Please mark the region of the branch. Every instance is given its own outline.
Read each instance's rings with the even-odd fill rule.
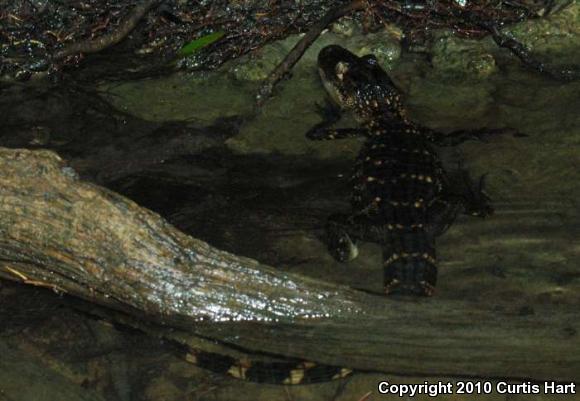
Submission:
[[[97,53],[122,41],[137,25],[140,20],[146,15],[149,10],[158,4],[161,0],[146,0],[141,4],[136,6],[131,12],[119,25],[115,30],[105,35],[95,38],[73,43],[60,50],[53,55],[53,60],[58,60],[79,53]]]
[[[264,81],[261,86],[256,97],[258,106],[262,106],[266,100],[270,97],[277,83],[287,75],[292,68],[300,59],[305,52],[320,35],[325,28],[331,23],[337,19],[351,12],[364,9],[366,2],[362,0],[357,0],[338,8],[332,9],[319,21],[312,26],[303,37],[290,51],[286,56],[270,74]]]
[[[557,80],[564,81],[572,81],[580,79],[580,72],[578,69],[566,68],[556,69],[540,61],[532,56],[526,46],[519,42],[515,39],[499,31],[497,27],[492,25],[488,27],[493,39],[498,46],[508,49],[513,54],[520,59],[522,63],[542,74],[545,74]]]

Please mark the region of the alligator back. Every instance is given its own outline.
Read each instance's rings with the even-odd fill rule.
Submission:
[[[353,189],[351,201],[353,214],[370,225],[382,227],[384,234],[382,239],[386,292],[395,287],[406,293],[417,293],[429,295],[435,286],[436,274],[434,240],[428,233],[428,213],[430,205],[442,191],[445,178],[438,155],[430,145],[419,137],[405,132],[405,128],[401,127],[384,135],[369,138],[364,145],[356,161],[352,179]]]

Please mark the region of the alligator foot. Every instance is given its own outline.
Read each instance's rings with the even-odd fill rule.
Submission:
[[[311,140],[330,140],[366,136],[367,134],[367,130],[363,128],[331,128],[341,117],[341,110],[331,102],[327,101],[324,105],[316,104],[318,114],[323,118],[323,121],[312,128],[306,133],[306,137]]]
[[[329,252],[333,257],[336,260],[340,262],[347,262],[355,259],[358,255],[358,248],[356,244],[350,236],[348,232],[347,216],[342,214],[337,214],[329,217],[326,227],[327,243]]]
[[[478,181],[474,181],[466,170],[460,167],[452,176],[451,188],[449,198],[462,205],[464,214],[477,217],[487,217],[493,214],[494,210],[491,204],[491,199],[485,191],[485,182],[487,174],[481,175]]]
[[[491,199],[484,189],[485,185],[485,180],[488,174],[484,174],[480,176],[477,184],[473,183],[468,175],[466,177],[469,181],[466,182],[467,186],[467,190],[464,196],[464,213],[468,215],[485,218],[493,214],[494,210],[491,204]]]
[[[437,198],[429,207],[427,215],[428,217],[428,233],[434,238],[444,234],[449,229],[456,219],[457,216],[463,207],[461,203],[458,199],[453,199]]]
[[[494,210],[491,204],[491,199],[485,191],[485,181],[487,174],[482,175],[477,182],[472,179],[467,170],[460,167],[451,177],[449,188],[444,195],[434,200],[429,207],[428,212],[429,225],[428,233],[434,237],[437,237],[445,233],[455,220],[458,214],[461,213],[471,216],[484,218],[493,214]]]

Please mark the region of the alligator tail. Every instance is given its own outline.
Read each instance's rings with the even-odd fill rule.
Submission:
[[[383,264],[385,292],[390,295],[417,295],[430,296],[434,294],[437,278],[437,271],[435,251],[432,238],[423,230],[411,230],[403,233],[383,247]]]
[[[307,361],[287,361],[275,362],[244,359],[237,359],[231,356],[198,350],[190,349],[186,356],[187,361],[199,367],[216,373],[230,376],[237,379],[260,383],[286,385],[311,384],[330,381],[346,377],[353,372],[349,369],[335,366],[319,364]]]

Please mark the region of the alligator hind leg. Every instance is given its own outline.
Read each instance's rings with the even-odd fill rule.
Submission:
[[[358,248],[356,244],[356,238],[349,236],[349,230],[352,226],[349,222],[349,216],[345,214],[334,214],[329,217],[326,225],[327,245],[329,252],[333,257],[336,260],[340,262],[347,262],[354,259],[358,256]]]
[[[452,177],[444,193],[433,201],[429,207],[428,212],[429,227],[428,232],[434,237],[439,236],[446,232],[453,223],[459,213],[477,217],[486,217],[493,214],[494,210],[490,203],[490,199],[484,190],[486,175],[482,175],[476,184],[465,169],[459,169]]]
[[[452,225],[463,207],[461,203],[458,199],[448,199],[441,197],[439,197],[432,202],[428,209],[428,227],[427,232],[434,238],[444,234]]]
[[[326,227],[327,241],[329,251],[336,260],[342,262],[346,262],[355,259],[358,255],[357,243],[359,240],[376,243],[383,243],[388,231],[385,226],[376,224],[367,216],[363,214],[348,215],[346,214],[334,214],[328,218]]]
[[[451,174],[450,185],[450,191],[455,198],[457,198],[463,207],[463,213],[467,215],[478,217],[486,217],[492,215],[494,210],[491,204],[491,199],[485,191],[485,181],[487,174],[482,175],[477,181],[474,181],[466,169],[460,167],[459,169]]]

